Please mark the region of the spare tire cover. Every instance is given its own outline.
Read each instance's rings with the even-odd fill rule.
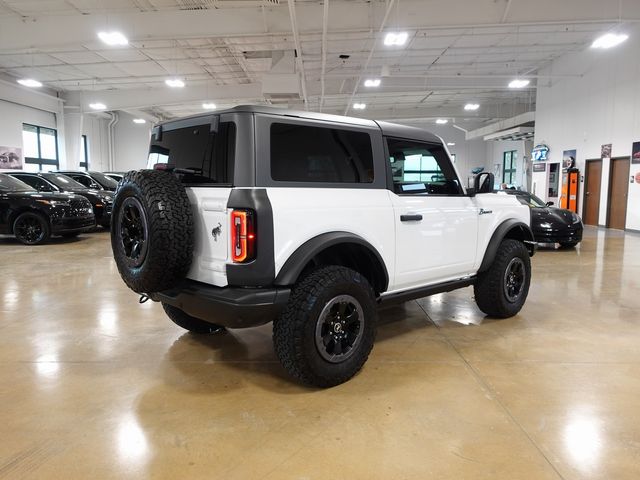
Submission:
[[[192,210],[185,189],[176,176],[167,172],[156,170],[129,171],[119,183],[115,194],[111,226],[111,242],[114,258],[121,277],[130,289],[139,293],[151,294],[174,287],[184,279],[191,266],[194,244],[194,226]]]

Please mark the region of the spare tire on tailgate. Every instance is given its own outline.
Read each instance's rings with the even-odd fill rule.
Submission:
[[[168,172],[156,170],[129,171],[118,184],[114,200],[111,227],[111,241],[113,253],[120,275],[129,288],[138,293],[150,294],[172,288],[185,278],[191,264],[194,245],[193,216],[190,203],[184,188],[176,176]]]

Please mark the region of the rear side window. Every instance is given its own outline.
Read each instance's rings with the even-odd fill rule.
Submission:
[[[236,131],[235,124],[231,122],[220,122],[217,132],[211,132],[210,123],[189,127],[163,131],[160,139],[152,138],[147,166],[152,169],[157,164],[162,164],[168,167],[178,169],[183,183],[198,184],[231,184],[233,175],[233,165]]]
[[[271,124],[270,139],[271,178],[276,181],[297,182],[345,183],[372,183],[374,178],[373,157],[371,139],[370,135],[363,132],[321,127],[279,123]]]

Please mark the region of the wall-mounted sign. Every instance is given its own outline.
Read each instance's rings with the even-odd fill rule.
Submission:
[[[573,150],[569,150],[563,151],[563,168],[565,169],[569,169],[574,167],[575,166],[576,156],[576,151],[574,148]]]
[[[632,148],[632,158],[631,160],[633,164],[640,164],[640,142],[634,142]]]
[[[611,157],[612,148],[612,144],[603,144],[601,147],[601,158],[604,159],[610,159]]]
[[[22,149],[18,147],[10,147],[0,146],[0,169],[12,169],[21,170],[23,167]]]
[[[533,172],[545,172],[546,170],[546,163],[534,163],[533,166]]]
[[[532,160],[535,161],[546,161],[548,157],[549,147],[545,144],[540,144],[535,146],[532,150]]]

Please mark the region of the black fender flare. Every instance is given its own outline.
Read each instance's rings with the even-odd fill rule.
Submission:
[[[516,219],[508,219],[499,225],[494,232],[488,244],[481,264],[478,270],[478,273],[485,271],[490,267],[494,260],[500,243],[504,240],[511,231],[517,230],[519,238],[524,242],[528,249],[531,256],[535,253],[535,241],[530,226]]]
[[[355,244],[365,247],[377,260],[384,276],[384,280],[381,291],[385,291],[388,287],[389,281],[389,275],[384,261],[378,250],[363,238],[355,234],[347,232],[338,231],[324,233],[313,238],[302,244],[286,261],[276,277],[274,283],[277,286],[289,286],[294,284],[307,264],[317,255],[324,250],[332,246],[340,244]]]

